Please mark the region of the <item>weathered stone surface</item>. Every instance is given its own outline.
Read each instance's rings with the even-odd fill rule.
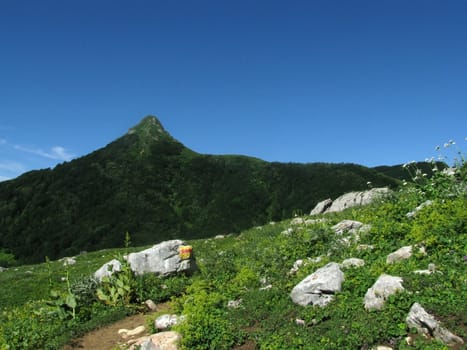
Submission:
[[[449,346],[458,346],[464,344],[463,339],[453,334],[448,330],[442,327],[438,321],[431,315],[426,312],[422,306],[418,303],[414,303],[412,306],[406,319],[406,323],[409,327],[416,328],[418,333],[428,335],[440,340],[444,343]]]
[[[379,310],[383,307],[386,300],[389,296],[395,294],[396,292],[404,290],[402,283],[403,281],[401,277],[392,276],[383,274],[377,280],[371,288],[367,290],[364,299],[364,305],[365,309],[370,310]]]
[[[312,274],[307,277],[294,287],[290,295],[294,303],[304,306],[311,304],[318,306],[324,306],[333,300],[335,293],[341,290],[341,286],[344,279],[344,275],[337,263],[332,262],[317,270]]]
[[[325,200],[320,202],[311,210],[310,215],[318,215],[323,213],[332,205],[332,201],[331,199],[327,199]]]
[[[359,222],[360,221],[348,220],[344,220],[333,226],[332,225],[332,229],[335,233],[340,235],[346,233],[354,233],[358,231],[362,226],[363,228],[363,223]]]
[[[182,337],[180,333],[173,331],[164,331],[166,332],[161,332],[148,336],[142,337],[131,342],[130,350],[135,350],[144,344],[145,349],[155,350],[177,350],[179,349],[178,345]]]
[[[150,272],[162,276],[166,276],[185,271],[186,272],[193,271],[196,267],[196,265],[192,255],[187,258],[182,258],[180,251],[180,247],[184,246],[184,242],[180,240],[172,240],[163,242],[143,251],[129,254],[127,260],[132,270],[137,274],[142,274]]]
[[[357,192],[353,192],[347,193],[341,196],[334,200],[329,208],[325,210],[325,213],[334,212],[339,212],[352,207],[369,204],[376,199],[380,198],[385,195],[386,195],[391,191],[387,188],[375,188],[365,191]]]
[[[343,268],[360,267],[361,267],[365,265],[365,261],[363,259],[355,258],[348,258],[350,259],[346,259],[339,265]]]
[[[95,272],[94,275],[95,279],[101,282],[103,277],[110,277],[113,273],[121,270],[121,262],[116,259],[114,259],[109,262],[106,263]]]
[[[390,264],[393,263],[410,258],[412,255],[413,247],[411,246],[404,246],[399,249],[388,255],[386,259],[386,263]]]

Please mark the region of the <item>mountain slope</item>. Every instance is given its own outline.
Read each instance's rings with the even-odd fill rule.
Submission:
[[[294,213],[306,213],[320,200],[354,190],[366,189],[368,180],[375,186],[396,185],[397,181],[372,169],[352,164],[311,164],[271,163],[245,156],[216,156],[199,154],[187,148],[172,137],[155,117],[146,117],[126,134],[105,147],[73,161],[56,166],[53,170],[49,169],[29,172],[13,180],[0,183],[0,248],[13,253],[22,262],[43,261],[45,255],[54,258],[87,250],[92,250],[122,245],[124,233],[129,230],[134,244],[148,244],[172,238],[196,238],[237,231],[256,225],[289,217]]]

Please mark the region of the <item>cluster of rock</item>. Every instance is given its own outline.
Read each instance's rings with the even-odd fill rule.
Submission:
[[[290,296],[293,302],[302,306],[310,305],[324,307],[333,300],[336,293],[340,292],[346,276],[341,269],[363,267],[366,261],[356,258],[349,258],[339,263],[331,262],[315,271],[300,282],[292,289]],[[406,323],[409,328],[415,328],[419,334],[432,337],[440,340],[449,346],[457,346],[463,344],[463,340],[443,327],[417,303],[414,303],[406,319]],[[366,310],[371,311],[381,310],[389,296],[404,290],[402,277],[389,275],[383,273],[367,291],[363,300],[363,305]],[[367,232],[369,227],[357,221],[344,220],[332,227],[336,235],[350,234],[357,242],[362,229]],[[420,254],[426,254],[425,248],[421,245],[403,246],[386,256],[386,264],[394,264],[410,258],[416,250]],[[309,258],[296,260],[288,274],[295,274],[301,267],[311,262],[316,263],[323,259],[319,257],[313,259]],[[415,270],[414,273],[423,274],[441,273],[434,264],[429,264],[427,270]],[[296,323],[300,326],[302,320],[297,319]],[[406,341],[410,343],[411,337]]]

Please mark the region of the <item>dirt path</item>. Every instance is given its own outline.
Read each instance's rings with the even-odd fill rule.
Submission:
[[[123,329],[128,329],[130,330],[142,325],[147,328],[146,321],[147,317],[151,314],[136,314],[125,318],[112,324],[103,327],[90,332],[79,338],[73,340],[61,350],[75,350],[79,349],[94,350],[103,350],[118,349],[118,345],[123,345],[127,340],[122,339],[118,333],[118,330]],[[161,311],[170,309],[167,304],[159,304],[155,312]],[[148,331],[138,336],[150,335]]]

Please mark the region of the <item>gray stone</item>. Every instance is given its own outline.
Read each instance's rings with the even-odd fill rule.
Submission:
[[[103,277],[110,277],[114,272],[121,271],[121,264],[119,260],[115,259],[114,259],[109,262],[106,263],[97,270],[94,274],[95,279],[100,282],[102,282]]]
[[[172,240],[170,241],[165,241],[150,248],[136,253],[132,253],[128,255],[127,260],[131,268],[136,274],[153,273],[163,276],[167,276],[181,272],[189,272],[195,270],[196,266],[193,255],[186,259],[182,259],[181,255],[179,251],[180,247],[185,245],[183,241],[179,240]]]
[[[294,287],[290,295],[294,303],[304,306],[311,304],[318,306],[324,306],[333,300],[335,293],[341,290],[341,286],[344,279],[344,275],[337,263],[332,262],[317,270],[312,274],[307,277]]]
[[[375,188],[365,191],[357,192],[353,192],[347,193],[339,197],[333,201],[331,206],[324,213],[335,212],[339,212],[352,207],[369,204],[375,200],[387,195],[391,191],[387,188]]]
[[[440,324],[432,315],[428,314],[420,304],[414,303],[412,306],[406,319],[406,324],[412,328],[416,328],[418,333],[431,336],[441,341],[447,345],[452,347],[457,346],[464,344],[463,339],[453,334],[448,330],[440,326]]]
[[[178,316],[174,314],[165,314],[160,316],[154,321],[155,327],[156,329],[161,330],[166,330],[170,328],[175,325],[179,324],[181,322],[186,318],[182,316]]]
[[[350,259],[346,259],[339,265],[343,268],[360,267],[361,267],[365,265],[365,261],[363,259],[355,258],[348,258]]]
[[[364,299],[364,305],[365,309],[370,310],[379,310],[383,307],[385,302],[388,297],[394,294],[399,291],[403,291],[404,289],[402,285],[403,281],[401,277],[392,276],[383,274],[377,280],[371,288],[367,290]]]
[[[404,246],[399,249],[388,255],[386,259],[386,263],[390,264],[393,263],[410,258],[412,255],[413,246]]]
[[[310,215],[318,215],[323,213],[332,205],[332,201],[331,199],[327,199],[325,200],[320,202],[316,204],[316,206],[311,210]]]

